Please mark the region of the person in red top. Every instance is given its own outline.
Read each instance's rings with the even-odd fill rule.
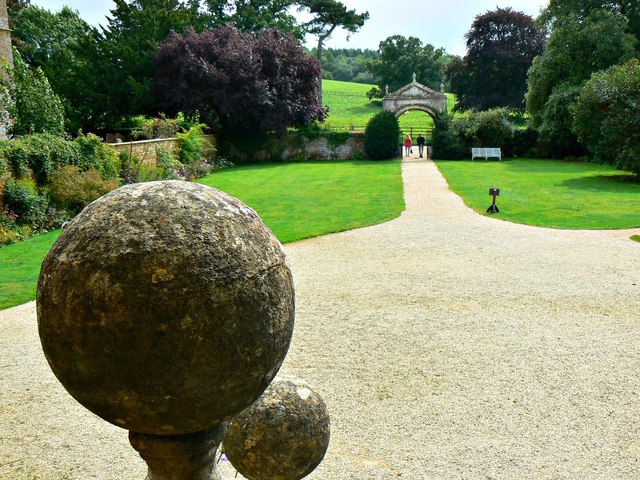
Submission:
[[[411,152],[412,144],[412,140],[410,136],[411,135],[406,135],[404,142],[405,150],[405,157],[409,157],[409,156]]]

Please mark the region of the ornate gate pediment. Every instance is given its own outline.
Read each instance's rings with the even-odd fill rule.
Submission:
[[[414,73],[413,81],[409,84],[390,94],[387,87],[383,101],[383,110],[393,112],[397,117],[408,110],[420,110],[424,111],[433,117],[437,113],[447,113],[447,98],[444,93],[438,92],[423,85],[416,81],[416,76]]]

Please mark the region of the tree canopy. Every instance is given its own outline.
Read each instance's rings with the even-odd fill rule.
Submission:
[[[439,90],[443,79],[443,66],[442,59],[444,55],[444,50],[428,44],[423,45],[417,37],[405,37],[395,34],[379,43],[379,59],[371,62],[369,68],[375,77],[382,92],[388,84],[390,91],[396,90],[411,82],[413,73],[416,73],[419,82],[435,90]]]
[[[5,62],[0,73],[0,102],[6,109],[12,121],[9,126],[9,133],[13,135],[27,135],[41,133],[49,133],[59,135],[64,134],[64,110],[58,96],[53,92],[47,79],[40,68],[32,69],[24,62],[19,52],[14,48],[14,67],[10,66]]]
[[[292,33],[297,38],[302,39],[304,34],[296,18],[290,12],[291,8],[296,4],[296,0],[204,0],[204,10],[203,14],[207,28],[224,25],[233,22],[239,30],[256,32],[268,28],[276,28],[284,32]]]
[[[467,53],[464,59],[451,62],[446,71],[451,90],[458,96],[456,110],[475,109],[484,110],[497,107],[507,107],[520,110],[524,110],[524,98],[527,88],[527,73],[535,57],[543,52],[545,41],[545,33],[537,28],[532,17],[509,8],[499,8],[476,17],[466,37]]]
[[[153,79],[155,75],[154,55],[159,45],[172,31],[183,32],[188,28],[202,29],[202,18],[199,11],[199,0],[189,0],[185,2],[177,0],[114,0],[116,7],[112,10],[106,27],[102,30],[100,43],[107,74],[103,79],[102,86],[104,92],[110,99],[109,111],[114,119],[126,114],[156,114],[156,104],[153,92]]]
[[[338,27],[342,28],[351,33],[357,32],[364,24],[369,17],[369,13],[365,11],[364,13],[359,14],[353,9],[349,10],[345,5],[338,1],[334,0],[298,0],[301,9],[309,12],[313,17],[310,21],[306,22],[303,26],[306,32],[317,36],[318,40],[316,54],[318,60],[322,61],[322,50],[324,43]]]
[[[637,112],[640,101],[640,60],[634,59],[628,62],[594,74],[581,92],[573,108],[574,116],[573,128],[579,140],[597,160],[640,173],[640,117]]]
[[[634,54],[637,41],[634,36],[626,32],[627,19],[619,13],[613,13],[607,10],[593,10],[586,18],[582,19],[573,14],[555,20],[551,34],[543,55],[535,59],[528,76],[527,108],[532,126],[540,130],[541,139],[560,155],[570,154],[577,144],[577,140],[571,130],[572,123],[571,106],[578,96],[584,84],[594,73],[630,59]]]
[[[319,62],[305,53],[301,45],[293,36],[274,29],[263,30],[257,33],[241,32],[233,24],[205,31],[200,34],[191,29],[181,35],[173,31],[160,46],[156,60],[158,69],[156,84],[161,106],[167,113],[174,114],[180,111],[190,114],[198,114],[211,125],[217,124],[228,131],[252,133],[274,131],[283,131],[290,127],[300,126],[317,120],[322,122],[326,114],[319,101],[317,79],[320,74]]]
[[[596,10],[604,10],[624,16],[628,21],[628,33],[630,33],[640,40],[640,2],[635,0],[550,0],[549,4],[544,10],[539,18],[539,22],[544,25],[549,29],[553,29],[554,23],[568,16],[574,15],[579,19],[586,19],[590,14]]]
[[[78,12],[64,6],[60,12],[54,13],[42,8],[30,5],[16,13],[16,22],[13,34],[15,38],[15,45],[25,62],[33,68],[41,68],[52,88],[60,98],[64,106],[67,129],[75,133],[81,128],[94,126],[101,115],[95,108],[100,106],[92,95],[96,82],[95,71],[101,67],[90,62],[91,52],[96,50],[95,37],[95,30],[79,17]]]

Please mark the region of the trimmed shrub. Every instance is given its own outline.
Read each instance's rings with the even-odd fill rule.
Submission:
[[[393,113],[389,112],[380,112],[370,119],[366,127],[364,145],[366,153],[372,160],[380,160],[393,158],[398,156],[399,150],[400,127],[397,119]]]
[[[83,171],[77,166],[73,165],[69,165],[61,168],[55,172],[48,186],[48,192],[51,200],[55,205],[68,211],[73,214],[76,214],[91,202],[112,190],[119,188],[119,182],[114,179],[104,179],[99,171],[94,169]]]
[[[640,117],[638,113],[640,106],[640,61],[635,59],[626,63],[595,74],[585,86],[574,106],[574,118],[573,129],[582,145],[601,163],[613,164],[621,168],[640,173]]]

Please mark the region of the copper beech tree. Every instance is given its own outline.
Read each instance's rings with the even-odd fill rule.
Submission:
[[[197,33],[190,29],[182,35],[172,32],[160,45],[156,56],[157,72],[155,86],[160,105],[167,114],[185,113],[198,115],[205,122],[231,132],[280,132],[316,121],[323,121],[327,113],[318,100],[318,78],[321,70],[320,63],[305,53],[299,41],[292,36],[273,29],[266,29],[257,33],[241,32],[232,24]]]

